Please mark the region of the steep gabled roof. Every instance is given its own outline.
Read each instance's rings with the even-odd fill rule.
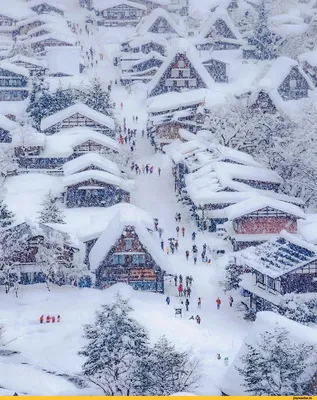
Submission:
[[[41,130],[44,131],[52,126],[77,113],[78,113],[97,122],[102,125],[106,126],[114,131],[115,127],[115,124],[113,119],[97,111],[96,111],[82,103],[78,103],[59,111],[52,115],[41,120]]]
[[[6,70],[16,74],[19,75],[26,77],[29,77],[30,73],[29,70],[23,67],[19,66],[16,65],[7,61],[0,61],[0,69]]]
[[[94,0],[94,8],[98,10],[103,10],[118,6],[119,5],[124,5],[139,9],[146,11],[148,9],[144,5],[136,3],[132,1],[126,0]]]
[[[121,177],[121,172],[117,164],[103,156],[99,154],[95,153],[88,153],[64,163],[63,168],[65,176],[71,175],[79,171],[92,165],[112,174]]]
[[[150,15],[143,17],[142,19],[136,28],[137,34],[141,36],[149,33],[153,34],[157,33],[152,30],[152,29],[155,24],[159,19],[164,19],[167,24],[170,30],[162,34],[175,34],[181,37],[185,36],[185,33],[169,13],[165,10],[161,8],[157,8],[152,11]]]
[[[21,62],[30,64],[44,68],[48,68],[48,66],[46,62],[41,60],[39,60],[36,58],[32,58],[22,55],[18,54],[8,59],[7,61],[14,64],[18,62]]]
[[[13,121],[1,114],[0,115],[0,128],[1,128],[6,131],[10,132],[11,131],[19,128],[20,126],[17,122]]]
[[[191,45],[188,42],[185,50],[183,47],[178,48],[173,46],[170,50],[170,53],[150,83],[148,87],[149,97],[153,91],[163,77],[166,71],[174,61],[178,54],[183,54],[187,59],[190,66],[195,70],[202,80],[205,86],[205,88],[209,89],[214,85],[214,81],[206,69],[201,63],[199,57],[198,51]]]
[[[66,43],[70,45],[74,45],[77,41],[76,36],[74,35],[70,32],[66,34],[55,31],[54,32],[50,32],[47,34],[36,37],[31,37],[28,41],[31,45],[34,44],[45,41],[46,40],[58,40],[58,41]]]
[[[91,270],[95,272],[116,242],[121,236],[126,226],[130,226],[134,227],[136,233],[141,243],[146,249],[156,263],[161,269],[165,270],[170,266],[166,255],[162,252],[155,239],[153,238],[144,225],[139,216],[133,209],[126,208],[122,208],[113,218],[92,249],[89,256]]]
[[[59,2],[55,0],[29,0],[27,4],[28,7],[32,9],[34,7],[36,7],[43,4],[43,5],[46,4],[50,6],[63,12],[67,9]]]

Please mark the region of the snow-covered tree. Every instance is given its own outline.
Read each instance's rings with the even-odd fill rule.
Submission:
[[[32,89],[29,98],[29,104],[27,110],[28,116],[33,126],[38,130],[40,129],[41,120],[46,117],[52,114],[52,110],[54,110],[54,104],[52,95],[49,92],[49,86],[45,81],[43,77],[35,77],[32,82]]]
[[[9,210],[7,206],[1,198],[0,201],[0,229],[2,228],[6,228],[13,224],[14,222],[15,217],[14,213]]]
[[[54,230],[43,228],[39,233],[39,240],[38,251],[36,255],[36,262],[40,267],[45,278],[45,282],[48,290],[50,291],[50,285],[51,283],[60,285],[65,283],[65,271],[73,266],[72,265],[69,252],[71,246],[67,243],[68,239],[66,234]]]
[[[94,78],[91,82],[86,93],[86,97],[85,104],[93,109],[102,113],[108,116],[113,117],[113,103],[111,103],[110,92],[105,90],[101,82],[98,78]]]
[[[86,377],[102,389],[105,395],[112,396],[120,396],[135,395],[139,394],[136,388],[138,383],[136,378],[138,373],[138,368],[141,360],[149,351],[148,342],[149,340],[147,331],[134,319],[129,315],[133,310],[129,304],[128,300],[124,299],[118,293],[114,303],[102,306],[102,310],[96,312],[96,320],[94,324],[84,326],[84,337],[88,340],[88,344],[84,348],[79,354],[87,358],[82,367],[83,372]]]
[[[28,57],[32,57],[34,56],[34,52],[32,48],[29,44],[27,40],[16,40],[9,51],[8,58],[13,57],[17,55],[20,55]]]
[[[65,224],[64,217],[63,213],[59,206],[58,206],[56,197],[54,196],[53,195],[51,191],[49,191],[46,195],[42,203],[41,204],[41,209],[39,212],[39,222],[44,223],[52,223]]]
[[[312,299],[306,299],[301,296],[294,294],[286,294],[283,298],[278,307],[278,312],[290,319],[303,324],[314,323],[317,321],[317,297]]]
[[[139,384],[143,395],[162,396],[167,396],[179,392],[187,392],[198,387],[200,376],[199,370],[200,366],[199,361],[191,357],[189,353],[185,351],[180,351],[176,350],[174,345],[163,335],[158,341],[151,350],[148,357],[143,359],[139,368]]]
[[[70,106],[74,104],[75,103],[75,99],[71,90],[65,90],[60,86],[56,91],[56,92],[52,94],[52,107],[49,114],[53,114]]]
[[[240,357],[242,367],[236,367],[239,373],[244,379],[245,391],[256,396],[292,396],[296,393],[301,393],[301,395],[310,395],[307,389],[317,369],[317,350],[314,346],[303,343],[298,344],[291,340],[289,332],[284,328],[276,324],[273,333],[269,332],[262,333],[257,343],[253,345],[246,342],[247,352]]]
[[[243,274],[243,269],[241,266],[237,265],[235,258],[231,257],[228,262],[228,263],[225,268],[226,272],[225,285],[227,291],[234,289],[238,289],[239,288],[239,284],[241,280],[240,276]]]

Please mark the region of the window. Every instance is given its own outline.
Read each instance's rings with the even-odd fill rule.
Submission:
[[[186,77],[190,77],[190,69],[184,69],[183,72],[183,77],[185,78]]]
[[[257,283],[265,284],[264,283],[264,275],[258,272],[257,271],[256,279]]]
[[[297,86],[297,81],[294,79],[290,79],[290,88],[296,88]]]
[[[125,261],[125,256],[120,254],[115,254],[114,256],[113,254],[112,260],[112,264],[115,265],[124,265]]]
[[[184,61],[178,61],[178,67],[180,68],[184,68]]]
[[[133,255],[133,264],[145,264],[145,254],[139,254],[137,255]]]
[[[127,238],[126,240],[125,238],[125,250],[131,250],[132,248],[132,240],[131,238]]]
[[[275,283],[274,279],[270,278],[272,277],[267,277],[267,284],[268,288],[273,289],[275,289]]]
[[[197,85],[197,81],[196,78],[192,78],[194,79],[189,79],[189,86],[194,87],[198,86]]]
[[[178,87],[182,87],[185,86],[185,80],[184,79],[181,79],[177,80],[177,85]]]
[[[169,87],[173,86],[173,80],[171,79],[167,79],[166,82],[166,86],[170,86]]]
[[[179,76],[179,70],[177,69],[172,69],[171,73],[171,77],[174,78],[178,78]]]

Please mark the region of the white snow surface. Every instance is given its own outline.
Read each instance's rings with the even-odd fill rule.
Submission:
[[[113,162],[105,157],[96,153],[88,153],[67,162],[63,165],[64,175],[71,175],[79,171],[92,165],[105,171],[117,176],[121,176],[121,172],[117,164]]]

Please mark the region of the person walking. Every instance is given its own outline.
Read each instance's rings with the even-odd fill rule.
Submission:
[[[229,304],[231,308],[233,304],[233,298],[231,295],[229,298]]]
[[[177,286],[177,282],[178,278],[177,274],[175,274],[174,277],[175,286]]]
[[[169,247],[166,247],[166,252],[168,256],[170,251]]]
[[[219,297],[218,297],[216,301],[217,306],[217,310],[219,310],[220,309],[221,301]]]
[[[162,239],[160,244],[161,246],[161,248],[164,252],[164,242]]]
[[[178,213],[176,213],[175,216],[175,220],[177,223],[178,219]]]
[[[170,242],[170,248],[173,255],[175,251],[175,246],[173,242]]]
[[[190,275],[189,278],[189,283],[191,287],[193,280],[193,279],[192,275]]]
[[[199,296],[198,301],[198,308],[201,308],[201,299]]]
[[[189,286],[187,289],[187,295],[190,299],[191,292],[191,288]]]
[[[168,296],[167,295],[166,300],[167,305],[171,304],[170,303],[170,297]]]
[[[51,322],[54,323],[55,323],[55,316],[52,316],[51,318]]]
[[[181,222],[181,213],[178,213],[178,222]]]
[[[182,275],[179,275],[179,281],[182,285],[183,282],[183,278]]]
[[[190,286],[189,285],[189,278],[187,275],[185,279],[186,287]]]
[[[176,228],[176,231],[177,236],[178,238],[179,234],[180,229],[178,225]]]
[[[178,251],[179,243],[177,239],[175,242],[175,248],[178,253]]]
[[[41,325],[44,321],[44,315],[41,315],[40,320]]]
[[[194,265],[196,265],[197,261],[197,257],[195,254],[193,258],[194,262]]]
[[[190,304],[189,300],[188,299],[187,297],[185,302],[186,310],[187,311],[189,311],[188,308]]]
[[[187,262],[189,258],[189,256],[190,254],[188,250],[186,250],[185,254]]]
[[[161,174],[161,168],[159,166],[158,171],[159,177]]]
[[[182,234],[183,238],[185,235],[185,228],[183,227],[181,228]]]
[[[183,293],[184,291],[184,296],[187,297],[187,289],[185,286]]]
[[[135,119],[136,119],[136,123],[138,123],[138,116],[136,116]]]
[[[123,110],[123,102],[120,103],[121,110]]]
[[[161,227],[158,229],[159,237],[162,238],[163,230]]]
[[[135,116],[133,114],[133,122],[135,122]]]
[[[46,319],[46,323],[50,323],[50,319],[51,319],[49,315],[47,315]]]
[[[199,325],[201,323],[201,319],[199,315],[197,315],[196,317],[196,321]]]
[[[57,318],[57,322],[59,323],[61,319],[60,315],[58,315]]]
[[[181,282],[178,287],[179,296],[183,296],[183,286]]]
[[[194,231],[192,234],[192,240],[195,241],[196,235],[196,234]]]

